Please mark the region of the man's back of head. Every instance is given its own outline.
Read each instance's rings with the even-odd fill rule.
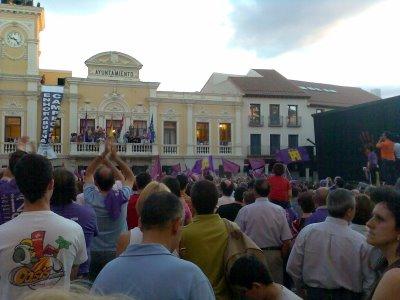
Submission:
[[[268,197],[268,196],[270,189],[268,183],[265,178],[258,178],[260,179],[256,179],[254,185],[254,190],[258,198],[259,197]]]
[[[180,190],[183,191],[185,190],[188,184],[188,177],[184,174],[178,174],[177,177],[176,177],[179,182],[180,186]]]
[[[23,156],[27,154],[27,152],[20,150],[18,150],[10,154],[9,159],[9,164],[8,168],[12,175],[15,176],[14,171],[15,167],[18,162]]]
[[[330,217],[345,219],[350,222],[354,216],[355,204],[355,198],[354,194],[350,191],[342,188],[339,188],[330,192],[327,199],[327,206]]]
[[[136,177],[136,185],[138,190],[143,190],[151,181],[152,180],[150,174],[149,174],[145,172],[141,172],[143,173],[139,173]]]
[[[142,229],[144,233],[149,230],[161,230],[168,226],[168,223],[172,222],[178,219],[182,221],[183,213],[183,208],[181,202],[177,196],[170,192],[163,191],[151,194],[146,200],[143,205],[141,212],[141,219]]]
[[[180,197],[180,186],[179,181],[175,178],[171,176],[167,176],[163,178],[162,183],[163,183],[169,188],[172,193],[178,197]]]
[[[98,186],[99,190],[103,192],[107,192],[111,190],[115,182],[115,179],[111,169],[105,166],[99,166],[101,167],[97,168],[94,174],[94,181],[97,186]]]
[[[218,192],[216,187],[214,183],[210,181],[206,180],[201,180],[196,182],[193,186],[191,190],[191,197],[193,206],[195,209],[197,214],[201,215],[202,214],[213,214],[218,201]]]
[[[315,199],[315,200],[317,207],[324,206],[326,206],[326,203],[329,192],[329,189],[326,187],[321,187],[316,190]]]
[[[49,189],[51,183],[53,179],[53,169],[51,164],[49,160],[41,155],[33,154],[26,154],[19,160],[14,169],[14,173],[17,185],[19,189],[24,196],[26,200],[33,204],[45,196],[46,193]],[[51,198],[51,192],[48,197]]]

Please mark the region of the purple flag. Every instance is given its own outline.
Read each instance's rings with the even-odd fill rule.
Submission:
[[[252,169],[254,170],[259,169],[265,167],[265,161],[262,159],[249,159],[249,163],[250,163]]]
[[[309,161],[310,159],[306,148],[304,147],[300,147],[296,148],[291,148],[283,149],[277,152],[276,155],[276,160],[282,162],[286,164],[289,164],[295,162]]]
[[[176,176],[177,175],[180,173],[181,173],[181,167],[180,163],[177,164],[172,166],[172,175]]]
[[[156,159],[153,165],[151,166],[150,171],[150,176],[151,176],[153,180],[157,180],[161,177],[162,173],[161,163],[160,162],[160,158],[158,154],[156,158]]]
[[[201,174],[202,170],[202,159],[199,159],[198,161],[197,159],[192,169],[192,173],[199,174]]]
[[[239,173],[240,167],[239,165],[233,162],[226,159],[222,158],[222,161],[224,172],[230,172],[234,174]]]

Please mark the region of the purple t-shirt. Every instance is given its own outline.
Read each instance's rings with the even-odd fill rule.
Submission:
[[[23,210],[24,198],[17,185],[15,179],[9,181],[5,180],[0,180],[0,225],[14,218],[20,214]]]
[[[65,218],[72,220],[76,222],[82,227],[84,234],[88,259],[86,262],[80,265],[78,274],[85,274],[89,273],[90,259],[90,246],[92,241],[94,237],[98,235],[97,221],[94,209],[87,205],[80,205],[74,202],[63,206],[56,206],[52,205],[51,210],[55,213]]]
[[[368,161],[370,164],[371,168],[373,168],[377,166],[378,162],[377,156],[375,152],[371,151],[368,155]]]
[[[315,212],[308,218],[307,218],[305,222],[305,226],[310,224],[324,222],[326,218],[328,215],[328,209],[324,207],[320,208],[317,208]]]

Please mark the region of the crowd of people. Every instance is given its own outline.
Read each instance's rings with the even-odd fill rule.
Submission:
[[[148,173],[133,174],[130,167],[120,158],[113,143],[107,139],[103,153],[93,159],[86,170],[82,184],[74,174],[65,168],[53,169],[49,160],[42,156],[26,152],[27,138],[18,144],[18,150],[10,155],[8,168],[3,172],[0,183],[0,299],[243,299],[277,300],[304,299],[316,300],[333,299],[337,300],[358,299],[390,300],[399,298],[400,290],[400,193],[396,187],[388,185],[379,187],[365,183],[353,188],[340,177],[323,179],[317,184],[307,184],[286,179],[284,165],[276,163],[270,176],[235,180],[226,178],[216,178],[209,174],[194,181],[183,174],[167,176],[155,182]]]
[[[83,130],[79,133],[72,133],[70,138],[70,142],[89,142],[94,143],[105,142],[107,138],[111,137],[116,140],[120,143],[148,143],[149,139],[148,132],[142,128],[136,128],[131,124],[128,129],[125,133],[122,132],[122,128],[109,128],[105,129],[100,126],[97,126],[96,129],[89,127],[85,130]]]

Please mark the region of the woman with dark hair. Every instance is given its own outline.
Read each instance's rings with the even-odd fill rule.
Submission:
[[[386,187],[379,187],[372,191],[370,196],[372,201],[376,204],[373,210],[371,219],[367,222],[366,226],[368,227],[367,242],[373,246],[381,250],[384,260],[381,265],[377,268],[381,276],[377,281],[369,299],[378,300],[390,300],[399,299],[400,291],[400,214],[400,194],[392,188]]]
[[[302,210],[302,214],[301,217],[293,221],[291,225],[294,238],[295,237],[296,237],[300,231],[305,225],[307,220],[312,214],[315,210],[314,193],[313,191],[307,191],[307,192],[300,193],[298,197],[298,202]]]
[[[288,180],[282,176],[285,171],[285,166],[281,163],[275,163],[273,167],[273,171],[274,175],[267,178],[267,181],[270,187],[270,192],[268,196],[269,200],[273,203],[279,205],[285,209],[291,206],[289,201],[291,197],[292,193],[290,184]]]
[[[87,278],[89,273],[90,259],[90,247],[92,239],[98,234],[96,216],[92,207],[84,205],[80,205],[74,202],[77,194],[76,185],[74,174],[63,168],[59,168],[54,171],[54,188],[51,200],[51,210],[57,214],[68,219],[70,219],[78,223],[82,228],[84,233],[88,258],[88,260],[80,266],[78,274],[79,278]]]
[[[356,203],[355,215],[350,226],[351,228],[352,229],[360,233],[365,236],[367,235],[367,229],[366,225],[367,221],[371,218],[374,205],[369,196],[368,196],[364,194],[360,194],[355,197]]]

